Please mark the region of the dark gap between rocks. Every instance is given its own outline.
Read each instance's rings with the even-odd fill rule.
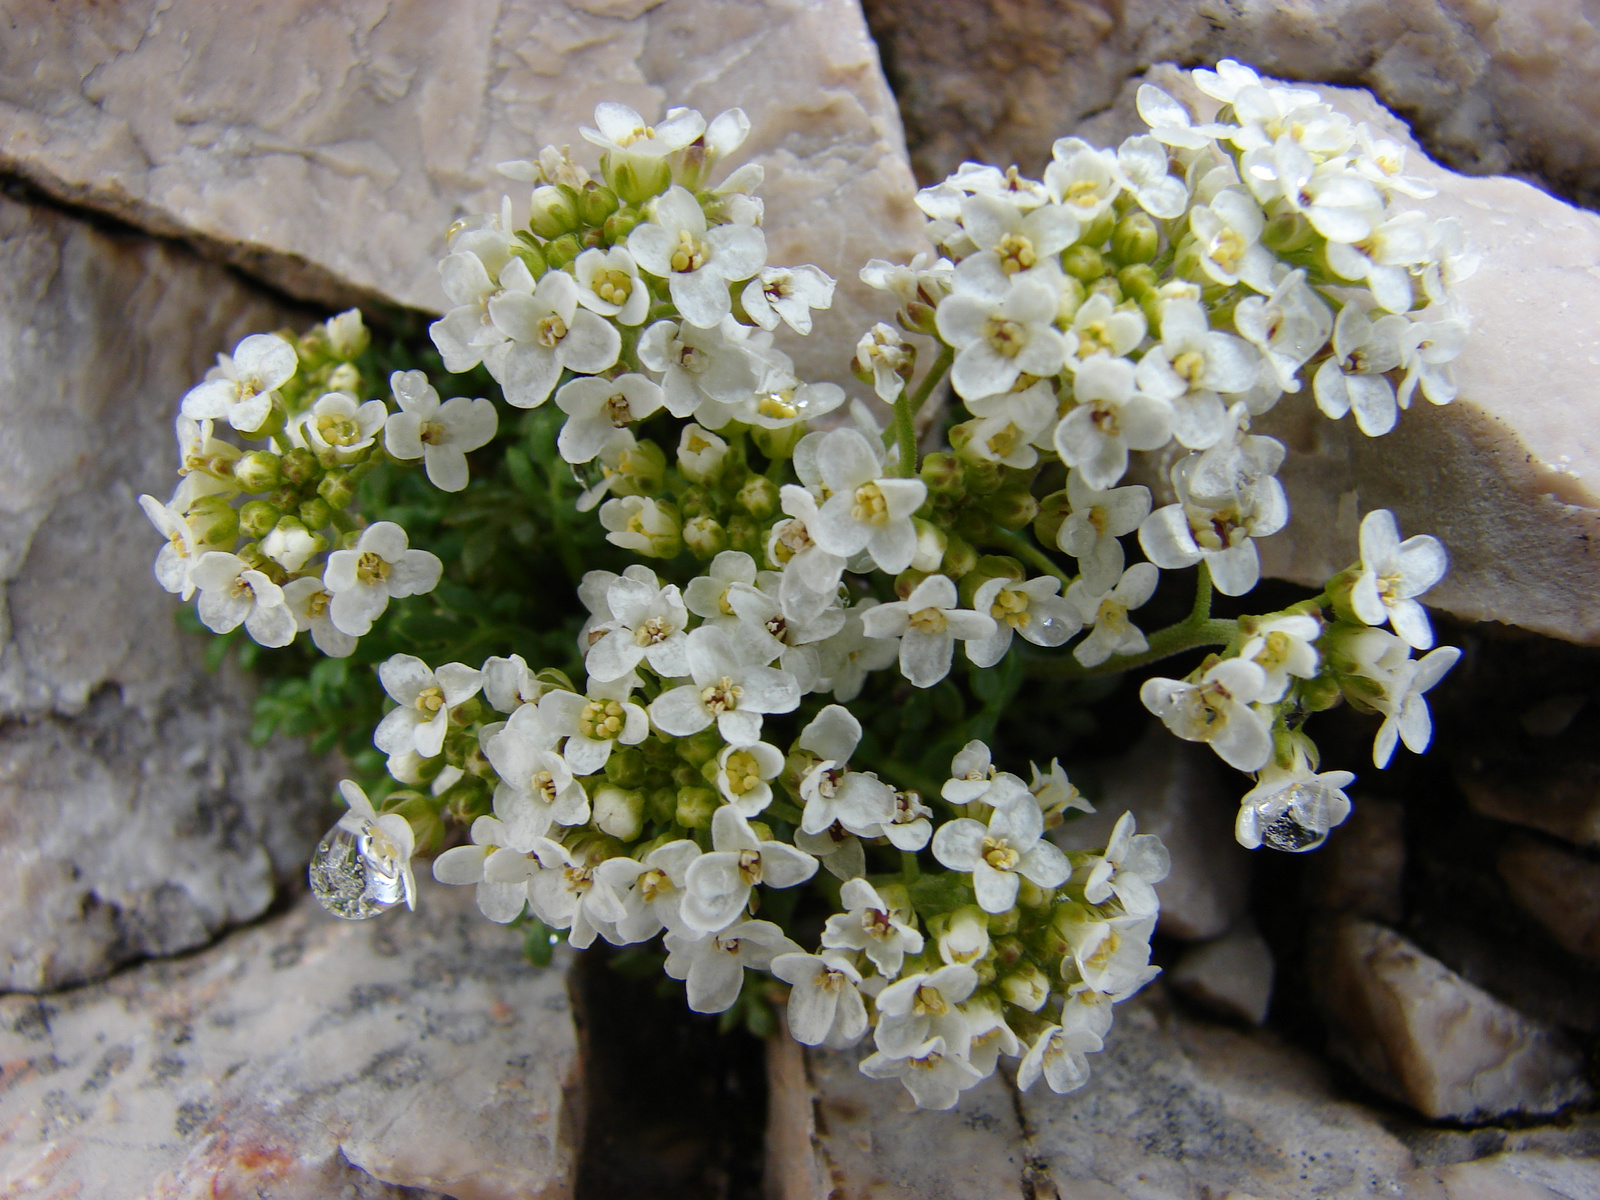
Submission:
[[[717,1018],[688,1011],[680,983],[665,980],[657,970],[641,977],[617,969],[614,952],[599,944],[580,956],[573,984],[583,1040],[587,1114],[575,1189],[576,1200],[621,1200],[648,1195],[653,1200],[761,1200],[767,1100],[764,1047],[744,1031],[718,1032]]]

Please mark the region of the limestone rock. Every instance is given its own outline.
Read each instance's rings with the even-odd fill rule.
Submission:
[[[41,989],[93,978],[131,957],[193,949],[230,924],[256,917],[272,902],[277,879],[301,875],[331,791],[324,769],[294,743],[256,749],[247,742],[251,687],[231,672],[209,676],[202,668],[202,642],[176,629],[177,601],[157,586],[150,569],[161,540],[134,501],[140,491],[167,497],[176,479],[171,424],[180,397],[225,348],[247,333],[305,319],[243,286],[230,272],[171,245],[103,232],[50,211],[0,198],[0,791],[0,906],[1,988]]]
[[[1156,886],[1162,907],[1158,928],[1163,933],[1190,940],[1215,938],[1227,931],[1246,910],[1252,865],[1250,855],[1232,837],[1237,801],[1226,791],[1223,769],[1208,748],[1176,740],[1158,723],[1154,722],[1130,754],[1106,768],[1102,791],[1094,798],[1098,812],[1063,825],[1054,836],[1063,849],[1080,849],[1105,846],[1116,821],[1126,810],[1134,813],[1139,833],[1159,835],[1171,855],[1172,867],[1167,878]],[[1241,776],[1239,794],[1247,790]]]
[[[1415,1179],[1416,1195],[1427,1200],[1583,1200],[1600,1192],[1600,1161],[1533,1152],[1501,1153],[1481,1160],[1449,1165],[1434,1173],[1433,1180]]]
[[[578,1129],[577,1044],[562,966],[537,971],[525,963],[518,938],[478,915],[470,890],[425,886],[418,910],[357,924],[337,921],[304,899],[294,909],[186,959],[145,964],[89,987],[46,998],[0,998],[0,1047],[9,1066],[0,1087],[0,1194],[60,1198],[264,1196],[279,1200],[447,1195],[462,1200],[570,1196]]]
[[[1258,1026],[1265,1022],[1271,998],[1274,978],[1274,960],[1270,949],[1258,931],[1247,923],[1219,938],[1191,946],[1185,950],[1167,979],[1172,987],[1219,1015]]]
[[[1519,836],[1510,839],[1498,858],[1499,873],[1516,903],[1540,922],[1562,946],[1573,953],[1594,960],[1600,960],[1600,865],[1531,837]]]
[[[1051,141],[1110,105],[1124,79],[1163,59],[1203,65],[1231,56],[1280,77],[1316,83],[1334,79],[1368,86],[1389,106],[1408,115],[1435,154],[1460,169],[1476,173],[1522,171],[1589,205],[1600,195],[1600,100],[1591,83],[1600,64],[1600,21],[1591,5],[1565,0],[1334,0],[1290,5],[1262,0],[1116,0],[1063,4],[1042,0],[947,3],[934,21],[916,0],[867,0],[865,7],[900,101],[919,176],[929,181],[949,173],[963,157],[1033,166],[1046,159]]]
[[[1515,762],[1472,764],[1483,769],[1460,770],[1456,778],[1473,809],[1484,815],[1550,833],[1576,844],[1600,848],[1600,765],[1588,755],[1576,757],[1548,753],[1540,763]]]
[[[1394,932],[1371,922],[1349,919],[1335,925],[1314,957],[1320,967],[1317,998],[1334,1032],[1334,1049],[1367,1083],[1400,1099],[1429,1119],[1479,1120],[1510,1113],[1547,1114],[1591,1095],[1581,1076],[1582,1058],[1559,1032],[1527,1017],[1474,986]]]
[[[747,149],[766,165],[767,229],[774,262],[814,262],[841,280],[834,311],[820,319],[802,368],[813,377],[846,379],[845,361],[862,328],[892,311],[856,279],[865,259],[913,253],[923,220],[910,203],[912,185],[899,119],[854,0],[770,0],[733,6],[698,0],[292,0],[242,13],[201,0],[76,7],[71,21],[47,0],[12,0],[0,63],[0,168],[23,175],[56,196],[108,211],[149,229],[192,239],[298,297],[336,304],[371,296],[434,311],[444,302],[436,270],[446,228],[458,217],[494,209],[508,190],[525,215],[527,191],[495,174],[495,163],[532,156],[548,141],[590,151],[576,133],[602,99],[625,101],[649,117],[668,105],[688,104],[709,113],[743,105],[755,125]]]

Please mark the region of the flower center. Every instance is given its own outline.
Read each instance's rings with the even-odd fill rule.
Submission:
[[[638,882],[639,893],[649,903],[672,891],[674,887],[669,876],[661,870],[653,868],[642,873]]]
[[[1037,261],[1037,255],[1030,239],[1024,235],[1008,233],[1002,237],[996,247],[1002,271],[1008,275],[1024,271],[1034,266]]]
[[[1200,352],[1191,350],[1181,353],[1172,360],[1172,369],[1192,387],[1198,384],[1204,372],[1205,364],[1204,356]]]
[[[1086,178],[1074,181],[1063,192],[1063,202],[1086,209],[1095,207],[1099,201],[1099,185],[1095,180]]]
[[[880,940],[885,939],[893,935],[893,923],[889,913],[882,910],[868,908],[861,913],[861,924],[863,929],[869,936]]]
[[[1209,250],[1211,259],[1225,272],[1229,274],[1235,273],[1248,247],[1242,235],[1230,227],[1224,227],[1211,240]]]
[[[917,988],[913,998],[911,1010],[915,1016],[942,1016],[949,1012],[949,1006],[938,989],[927,985],[922,985]]]
[[[947,628],[947,620],[943,609],[935,607],[927,607],[911,615],[909,619],[910,627],[917,632],[927,634],[937,634],[945,632]]]
[[[761,853],[757,850],[745,849],[738,852],[738,869],[741,879],[747,884],[753,886],[762,882]]]
[[[626,427],[632,420],[631,408],[628,398],[620,392],[612,395],[604,402],[603,409],[606,416],[614,427],[620,429]]]
[[[248,599],[253,601],[255,594],[252,585],[246,580],[242,572],[235,579],[230,589],[232,596],[236,599]]]
[[[419,440],[425,445],[441,445],[448,440],[448,430],[441,422],[430,420],[422,423],[419,429]]]
[[[1077,353],[1080,358],[1086,358],[1098,352],[1113,352],[1114,348],[1107,321],[1096,319],[1087,322],[1077,331],[1080,339]]]
[[[985,323],[983,337],[994,351],[1003,357],[1016,357],[1027,345],[1027,328],[1020,322],[1006,318],[990,317]]]
[[[624,727],[626,716],[625,711],[620,703],[614,700],[588,702],[579,715],[578,728],[581,735],[592,740],[604,740],[617,737]]]
[[[889,522],[886,499],[877,483],[873,482],[862,485],[855,490],[851,513],[852,519],[859,523],[883,525]]]
[[[661,643],[673,634],[673,628],[670,622],[660,616],[653,616],[644,621],[634,632],[634,639],[637,645],[647,647]]]
[[[793,402],[794,394],[792,389],[782,389],[762,397],[757,406],[760,414],[769,418],[786,420],[794,418],[799,415],[799,409]]]
[[[347,446],[361,440],[360,428],[350,417],[340,414],[325,414],[317,417],[316,424],[319,435],[324,442],[333,446]]]
[[[313,620],[325,616],[331,597],[330,593],[324,589],[318,589],[307,596],[304,603],[305,614]]]
[[[747,751],[739,750],[730,755],[724,768],[727,790],[736,796],[742,795],[759,787],[762,782],[759,765],[754,755]]]
[[[380,585],[385,581],[391,569],[391,565],[374,552],[368,551],[361,554],[358,560],[356,574],[359,583],[370,587]]]
[[[998,871],[1011,871],[1016,867],[1021,857],[1015,849],[1009,846],[1005,839],[994,839],[986,836],[983,840],[982,858],[988,865]]]
[[[529,789],[535,798],[546,804],[553,804],[557,798],[558,792],[553,775],[547,770],[541,770],[536,772],[531,776]]]
[[[628,147],[641,140],[651,140],[656,136],[653,127],[648,125],[639,125],[620,137],[616,143],[619,147]]]
[[[552,350],[564,339],[568,332],[568,325],[559,315],[551,314],[542,318],[537,322],[535,339],[540,346]]]
[[[440,687],[434,685],[422,689],[418,694],[414,702],[414,706],[419,712],[431,715],[439,712],[444,706],[444,696]]]
[[[1255,661],[1266,669],[1271,670],[1283,666],[1288,660],[1292,646],[1292,642],[1288,635],[1280,631],[1274,631],[1265,636],[1263,649],[1255,655]]]
[[[688,230],[680,230],[678,236],[678,244],[674,247],[670,256],[670,268],[676,272],[691,272],[699,269],[705,265],[707,256],[705,244],[697,242]]]
[[[810,548],[813,542],[803,521],[796,519],[791,519],[776,526],[773,544],[773,557],[781,565],[786,563],[792,558]]]
[[[604,302],[621,306],[627,301],[631,294],[633,286],[633,280],[626,272],[611,268],[606,268],[596,272],[592,284],[593,291]]]
[[[1017,590],[1002,588],[991,607],[991,616],[998,622],[1003,622],[1015,630],[1020,630],[1030,625],[1031,617],[1028,611],[1029,599],[1027,593]]]
[[[715,683],[702,689],[701,696],[703,704],[714,715],[720,715],[737,709],[742,690],[730,677],[724,676]]]

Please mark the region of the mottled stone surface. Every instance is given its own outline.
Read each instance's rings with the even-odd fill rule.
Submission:
[[[1066,849],[1104,847],[1117,820],[1127,811],[1134,813],[1138,832],[1159,835],[1171,855],[1172,871],[1156,888],[1161,901],[1160,932],[1185,939],[1210,939],[1225,933],[1246,910],[1252,866],[1250,853],[1239,846],[1232,835],[1238,799],[1228,791],[1228,771],[1205,746],[1181,742],[1154,721],[1135,748],[1125,757],[1105,767],[1101,791],[1094,798],[1098,812],[1063,825],[1054,837]],[[1239,795],[1247,789],[1245,777],[1237,777]]]
[[[1020,1097],[1002,1076],[971,1091],[951,1113],[911,1113],[894,1083],[869,1081],[855,1072],[855,1054],[807,1051],[776,1041],[772,1046],[768,1194],[774,1200],[846,1198],[1129,1200],[1314,1200],[1401,1196],[1423,1200],[1577,1200],[1588,1195],[1600,1133],[1581,1119],[1567,1130],[1435,1132],[1378,1114],[1342,1095],[1318,1061],[1269,1033],[1237,1031],[1185,1015],[1155,985],[1120,1007],[1104,1053],[1089,1056],[1094,1073],[1083,1090],[1057,1097],[1041,1083]]]
[[[1600,847],[1600,763],[1587,756],[1551,755],[1539,764],[1509,763],[1477,764],[1458,773],[1458,782],[1474,810],[1486,816],[1546,832],[1578,845]]]
[[[337,304],[370,295],[429,310],[443,305],[436,269],[446,228],[459,216],[494,209],[504,189],[526,214],[526,191],[494,173],[498,161],[531,157],[545,143],[567,144],[593,166],[578,132],[599,100],[620,100],[651,117],[668,105],[746,108],[755,126],[746,150],[766,165],[767,231],[775,262],[814,262],[842,280],[835,311],[816,325],[822,337],[799,361],[814,377],[846,378],[845,360],[862,327],[890,313],[855,277],[866,258],[910,253],[919,224],[898,115],[855,0],[770,0],[732,5],[703,0],[293,0],[242,8],[199,0],[146,0],[120,5],[7,0],[7,36],[0,48],[0,164],[59,196],[116,213],[149,229],[192,238],[297,296]]]
[[[395,913],[360,925],[335,921],[309,901],[186,959],[141,965],[102,983],[45,998],[0,998],[0,1195],[49,1198],[258,1197],[286,1200],[443,1194],[462,1200],[515,1200],[569,1196],[582,1112],[577,1091],[578,1050],[563,966],[538,971],[525,963],[518,937],[481,919],[469,890],[427,886],[417,914]]]
[[[250,290],[231,273],[170,244],[104,232],[56,213],[0,197],[0,876],[8,882],[0,892],[0,988],[41,989],[93,978],[131,957],[192,949],[227,925],[260,915],[274,897],[278,879],[301,874],[330,792],[325,770],[294,743],[255,748],[247,742],[251,685],[231,672],[210,676],[201,667],[203,641],[176,630],[177,601],[157,586],[150,567],[162,542],[134,501],[142,490],[166,498],[177,478],[171,423],[180,397],[226,347],[248,332],[306,319]]]
[[[1171,986],[1218,1015],[1258,1026],[1265,1022],[1273,990],[1275,966],[1270,948],[1252,924],[1247,923],[1218,938],[1187,947],[1167,977]]]
[[[938,21],[916,0],[865,0],[865,9],[899,96],[918,173],[929,179],[947,174],[963,158],[1036,165],[1046,159],[1051,141],[1112,102],[1123,80],[1162,59],[1203,66],[1230,56],[1283,78],[1360,84],[1412,121],[1434,153],[1457,168],[1475,173],[1522,171],[1590,204],[1600,195],[1600,95],[1592,85],[1600,64],[1600,13],[1586,0],[1154,0],[961,0],[940,5]]]
[[[1547,1114],[1592,1095],[1582,1076],[1582,1055],[1557,1031],[1518,1012],[1467,981],[1393,931],[1371,922],[1347,919],[1328,931],[1317,948],[1317,998],[1333,1033],[1333,1048],[1367,1083],[1400,1099],[1428,1118],[1482,1119],[1513,1113]]]
[[[1562,848],[1524,835],[1509,838],[1497,861],[1500,876],[1517,904],[1535,918],[1569,952],[1600,962],[1600,865]]]

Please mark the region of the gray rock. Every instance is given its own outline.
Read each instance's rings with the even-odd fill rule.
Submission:
[[[1275,968],[1271,950],[1253,925],[1246,923],[1219,938],[1187,947],[1167,978],[1172,987],[1218,1015],[1258,1026],[1265,1022],[1272,994]]]
[[[171,423],[180,397],[226,347],[248,332],[309,320],[241,284],[230,272],[177,247],[144,238],[108,234],[51,211],[0,198],[0,779],[0,946],[5,950],[0,989],[43,989],[94,978],[132,957],[188,950],[267,909],[282,878],[301,877],[331,790],[325,768],[292,741],[255,749],[247,739],[252,686],[233,671],[207,675],[202,666],[203,641],[177,631],[177,601],[159,588],[150,571],[160,540],[134,501],[142,490],[166,498],[176,479]]]
[[[942,5],[935,21],[916,0],[867,0],[865,7],[900,99],[918,175],[928,181],[946,174],[963,158],[1034,165],[1046,159],[1051,141],[1112,104],[1124,79],[1163,59],[1203,65],[1231,56],[1280,77],[1313,82],[1340,80],[1370,88],[1391,108],[1406,113],[1436,156],[1472,174],[1519,170],[1591,205],[1600,191],[1600,106],[1592,82],[1600,60],[1600,26],[1592,6],[1562,0],[1336,0],[1289,5],[1261,0],[1191,3],[1174,0],[1097,0],[1071,4],[1020,0],[1000,6],[967,0]]]
[[[1333,1032],[1333,1048],[1368,1084],[1405,1102],[1427,1118],[1481,1120],[1512,1113],[1547,1114],[1592,1095],[1581,1074],[1582,1057],[1560,1032],[1517,1012],[1447,968],[1393,931],[1367,921],[1345,919],[1324,934],[1314,955],[1316,998]]]
[[[444,303],[436,269],[446,228],[458,217],[496,209],[505,190],[526,214],[527,190],[495,174],[497,162],[532,157],[547,141],[589,151],[576,132],[602,99],[622,100],[650,117],[669,105],[746,108],[755,126],[748,149],[767,166],[768,236],[775,262],[814,262],[841,280],[834,312],[822,318],[801,366],[814,377],[847,379],[847,357],[862,329],[893,311],[856,279],[866,258],[910,256],[920,229],[900,122],[854,0],[769,0],[732,6],[697,0],[379,0],[375,3],[293,0],[242,14],[201,0],[89,7],[67,22],[44,0],[11,3],[0,65],[0,166],[58,196],[108,211],[154,231],[189,238],[296,296],[337,305],[371,296],[434,311]]]
[[[1547,761],[1533,765],[1531,769],[1521,764],[1478,764],[1457,773],[1457,781],[1473,809],[1483,815],[1549,833],[1575,844],[1600,848],[1600,764],[1587,756],[1549,755]]]
[[[1402,885],[1406,859],[1403,806],[1395,800],[1368,794],[1359,796],[1348,819],[1330,833],[1329,840],[1310,857],[1310,891],[1312,902],[1323,909],[1397,922],[1403,914]]]
[[[1523,834],[1509,839],[1498,857],[1499,874],[1517,904],[1536,919],[1568,951],[1594,961],[1600,961],[1600,865]]]
[[[1065,824],[1052,836],[1067,850],[1105,846],[1115,823],[1126,810],[1134,814],[1139,832],[1160,836],[1171,856],[1172,868],[1167,878],[1156,886],[1161,903],[1159,931],[1189,941],[1215,938],[1230,929],[1246,910],[1252,865],[1250,853],[1239,846],[1232,835],[1238,800],[1227,791],[1226,772],[1208,748],[1178,740],[1154,721],[1130,754],[1105,768],[1101,792],[1094,797],[1097,813]],[[1248,789],[1240,777],[1239,795]]]
[[[46,998],[0,998],[0,1048],[9,1067],[0,1086],[0,1194],[62,1198],[263,1196],[278,1200],[449,1195],[457,1200],[504,1200],[570,1196],[579,1129],[578,1050],[563,964],[540,971],[525,964],[517,936],[481,919],[469,890],[425,886],[418,910],[357,924],[338,922],[304,899],[294,909],[186,959],[143,964],[102,983]]]

